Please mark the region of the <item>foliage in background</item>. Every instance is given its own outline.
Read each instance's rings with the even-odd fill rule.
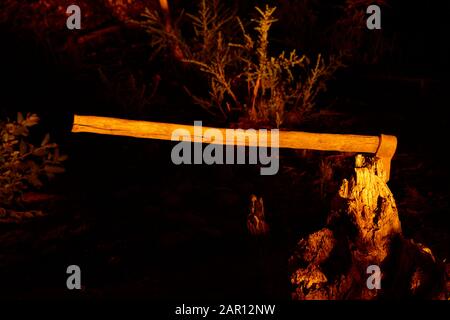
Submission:
[[[147,33],[151,35],[150,40],[150,46],[155,50],[149,60],[153,60],[158,55],[166,56],[172,54],[178,59],[183,59],[185,54],[187,53],[189,49],[186,45],[182,38],[181,32],[179,26],[180,22],[183,17],[183,13],[172,25],[172,22],[169,23],[164,13],[156,9],[150,9],[146,7],[139,20],[130,20],[130,22],[143,28]]]
[[[331,32],[330,38],[334,47],[340,50],[343,54],[352,59],[352,61],[367,64],[377,63],[380,58],[392,49],[392,42],[385,38],[382,31],[372,32],[367,32],[366,22],[367,18],[366,9],[371,5],[375,4],[383,8],[387,7],[387,0],[346,0],[344,5],[341,8],[343,12],[342,16],[338,19],[334,27]]]
[[[273,23],[277,21],[273,16],[276,8],[266,7],[265,11],[256,8],[260,15],[258,19],[253,20],[256,24],[257,39],[253,40],[246,32],[242,23],[240,23],[246,42],[242,47],[245,51],[247,58],[243,58],[246,65],[245,74],[250,92],[251,100],[250,117],[252,121],[275,123],[277,127],[281,126],[285,120],[288,112],[294,113],[301,118],[313,110],[319,93],[326,90],[326,81],[330,79],[337,68],[341,66],[340,62],[332,58],[326,62],[320,53],[314,61],[305,55],[299,56],[294,49],[287,54],[283,52],[277,56],[271,56],[269,52],[269,32]]]
[[[0,213],[6,214],[6,210],[23,209],[22,196],[26,191],[39,189],[43,187],[44,183],[50,179],[56,174],[64,172],[62,163],[67,157],[63,155],[60,155],[58,147],[55,143],[51,143],[49,135],[46,135],[40,145],[36,145],[30,142],[30,128],[38,124],[39,120],[38,116],[34,114],[28,114],[25,116],[19,113],[16,121],[6,121],[0,122],[0,133],[2,141],[0,147]]]
[[[319,94],[326,90],[326,82],[341,65],[337,58],[324,59],[320,53],[315,60],[303,55],[298,55],[296,51],[283,52],[275,56],[271,55],[269,32],[273,23],[277,21],[273,16],[277,8],[268,6],[263,10],[257,7],[258,17],[250,22],[254,24],[254,32],[247,32],[245,25],[233,10],[224,8],[218,0],[209,1],[200,0],[196,14],[187,14],[193,30],[193,37],[189,40],[184,40],[180,30],[176,31],[178,23],[167,32],[167,27],[158,11],[151,12],[147,10],[141,24],[152,36],[151,45],[155,47],[155,52],[169,52],[176,48],[184,50],[182,55],[174,53],[174,57],[186,57],[182,61],[195,67],[204,75],[208,94],[195,92],[186,84],[185,89],[195,102],[209,112],[227,119],[234,113],[238,113],[243,120],[265,126],[282,126],[287,118],[295,114],[296,119],[300,119],[313,110]]]
[[[241,67],[239,63],[239,56],[240,52],[229,46],[229,38],[235,34],[232,25],[236,18],[236,13],[219,5],[219,0],[210,1],[202,0],[199,4],[197,13],[188,15],[194,30],[193,43],[189,46],[192,48],[191,53],[185,61],[186,62],[193,65],[202,72],[206,79],[209,92],[209,96],[192,94],[189,88],[184,87],[196,104],[213,113],[219,112],[225,119],[228,114],[234,111],[240,111],[242,108],[242,104],[238,96],[235,92],[235,88],[239,75],[237,71]]]
[[[106,68],[98,67],[98,74],[101,84],[101,88],[110,94],[106,97],[108,106],[117,107],[118,111],[121,112],[132,115],[142,115],[145,109],[150,103],[156,92],[158,85],[158,79],[154,78],[151,84],[143,80],[143,75],[129,70],[124,71],[106,70]]]
[[[280,42],[286,47],[306,50],[310,53],[318,50],[339,56],[345,61],[354,64],[373,64],[390,55],[394,46],[394,37],[388,35],[387,28],[369,33],[366,26],[367,17],[366,10],[370,5],[376,4],[382,8],[382,19],[384,27],[385,15],[389,14],[391,7],[388,0],[346,0],[342,1],[308,0],[286,0],[279,2],[279,11],[280,20],[284,22],[277,27],[277,32],[284,35]]]
[[[197,66],[206,74],[209,82],[211,100],[200,101],[205,108],[219,108],[223,114],[236,108],[246,112],[250,122],[266,125],[282,126],[288,115],[294,113],[301,118],[312,110],[315,105],[318,94],[326,89],[326,82],[341,65],[338,59],[331,58],[326,62],[320,53],[314,62],[305,55],[298,55],[295,50],[288,53],[283,52],[277,56],[270,55],[270,47],[269,32],[273,24],[277,21],[274,17],[275,7],[266,6],[265,10],[256,7],[258,18],[253,20],[255,35],[248,33],[242,21],[236,16],[234,20],[227,16],[217,20],[222,22],[219,26],[224,25],[232,20],[237,21],[242,33],[243,43],[239,44],[232,43],[236,37],[230,36],[225,40],[219,28],[212,28],[208,20],[199,18],[215,12],[213,7],[207,10],[207,6],[203,0],[198,16],[194,18],[198,29],[203,30],[200,34],[203,43],[209,45],[203,47],[200,54],[187,61]],[[237,97],[243,90],[245,94],[241,101]],[[208,38],[217,40],[215,42],[206,40]],[[222,16],[216,12],[213,17]],[[239,104],[243,99],[244,105]]]

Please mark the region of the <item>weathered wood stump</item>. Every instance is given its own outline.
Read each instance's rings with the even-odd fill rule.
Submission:
[[[247,228],[252,236],[263,236],[268,234],[269,230],[269,226],[266,221],[264,208],[263,197],[258,198],[257,196],[253,195],[251,197],[250,213],[247,217]]]
[[[397,209],[393,195],[386,184],[385,173],[382,161],[357,155],[354,175],[348,180],[343,181],[327,221],[326,227],[299,241],[298,245],[289,262],[292,269],[291,280],[294,288],[293,299],[368,299],[421,298],[445,298],[445,276],[444,265],[436,260],[429,249],[403,237]],[[381,269],[381,289],[369,288],[366,280],[371,276],[366,269],[373,264]]]

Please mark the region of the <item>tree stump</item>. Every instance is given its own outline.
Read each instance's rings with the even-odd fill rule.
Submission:
[[[406,239],[402,235],[401,225],[394,197],[386,184],[383,162],[376,158],[369,158],[359,155],[356,157],[354,175],[348,180],[344,179],[327,220],[326,227],[299,241],[296,249],[289,262],[292,271],[291,280],[294,290],[292,298],[296,300],[339,299],[384,299],[407,298],[425,298],[446,299],[444,264],[436,260],[429,248]],[[379,266],[381,289],[368,285],[368,280],[372,273],[368,273],[369,266]]]

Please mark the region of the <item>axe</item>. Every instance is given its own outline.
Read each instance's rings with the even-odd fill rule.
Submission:
[[[382,160],[383,166],[386,174],[385,177],[386,183],[389,179],[390,173],[391,161],[395,153],[397,146],[397,138],[391,135],[369,136],[363,135],[341,134],[313,133],[294,131],[279,131],[279,148],[316,150],[321,151],[332,151],[358,153],[368,153],[373,155]],[[73,123],[71,131],[74,133],[89,133],[150,139],[165,140],[172,141],[172,132],[178,129],[184,129],[191,133],[191,142],[214,143],[204,136],[204,132],[209,129],[215,129],[220,131],[225,138],[227,129],[202,127],[202,136],[194,136],[194,126],[169,123],[132,120],[96,116],[74,115]],[[227,145],[242,145],[250,147],[258,147],[257,143],[247,140],[244,135],[241,139],[223,140],[222,144]],[[246,134],[237,132],[237,136]],[[270,140],[270,129],[269,132],[268,142]]]

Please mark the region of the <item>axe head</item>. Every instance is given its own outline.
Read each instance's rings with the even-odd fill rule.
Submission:
[[[397,147],[397,139],[395,136],[387,135],[383,135],[383,133],[380,137],[380,141],[378,149],[375,155],[382,160],[384,169],[386,174],[386,182],[388,182],[390,177],[390,175],[391,161],[396,151]]]

